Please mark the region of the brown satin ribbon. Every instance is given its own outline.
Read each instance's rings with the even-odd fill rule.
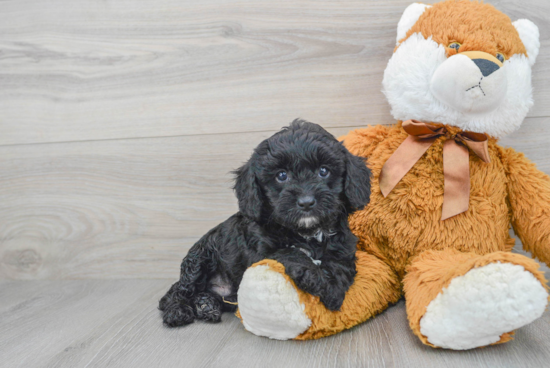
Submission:
[[[397,184],[422,156],[439,136],[448,136],[443,147],[444,189],[444,198],[442,212],[442,221],[466,211],[469,205],[470,180],[469,175],[469,147],[483,162],[490,163],[488,148],[488,138],[485,134],[465,131],[452,135],[445,127],[421,122],[414,120],[403,121],[402,127],[409,135],[393,154],[386,162],[381,171],[379,181],[382,194],[385,198]]]

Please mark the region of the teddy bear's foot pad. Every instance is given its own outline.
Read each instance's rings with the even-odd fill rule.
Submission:
[[[242,318],[244,327],[249,331],[257,335],[282,340],[295,338],[309,328],[311,321],[305,313],[305,306],[300,303],[298,294],[292,285],[281,274],[270,269],[268,265],[259,265],[248,269],[245,273],[239,287],[238,294],[239,311]]]
[[[521,266],[508,263],[497,262],[473,269],[462,276],[454,278],[449,285],[428,305],[427,310],[420,322],[420,330],[430,343],[438,347],[460,350],[464,350],[487,345],[498,342],[503,334],[514,330],[532,322],[543,314],[548,301],[548,294],[544,287],[534,276],[531,272],[527,271]]]

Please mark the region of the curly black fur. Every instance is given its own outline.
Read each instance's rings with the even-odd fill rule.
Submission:
[[[190,250],[182,262],[180,279],[169,290],[159,303],[165,325],[172,327],[188,324],[198,319],[214,322],[220,322],[222,311],[236,311],[237,291],[245,270],[254,263],[266,258],[277,260],[284,265],[287,273],[302,290],[317,296],[330,310],[339,310],[356,273],[355,264],[356,237],[350,231],[346,216],[368,204],[370,192],[370,172],[362,159],[349,153],[345,147],[320,126],[296,119],[291,125],[264,141],[256,148],[249,161],[236,171],[235,189],[240,211],[208,232]],[[316,200],[308,209],[297,204],[306,197]],[[282,183],[276,179],[280,171],[285,171],[288,179]],[[328,169],[329,175],[323,178],[319,173],[321,167]]]

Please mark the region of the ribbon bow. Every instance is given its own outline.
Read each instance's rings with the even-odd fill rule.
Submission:
[[[404,176],[423,155],[438,137],[445,135],[448,139],[444,142],[443,151],[444,185],[444,196],[441,221],[467,211],[469,204],[470,181],[469,174],[469,147],[483,162],[490,163],[488,148],[488,138],[485,134],[466,131],[453,134],[444,127],[413,120],[403,122],[402,127],[409,135],[393,154],[385,163],[380,174],[379,181],[382,194],[385,198]]]

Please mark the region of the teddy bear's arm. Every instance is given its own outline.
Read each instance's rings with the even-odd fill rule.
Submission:
[[[347,149],[353,154],[362,157],[369,157],[379,143],[387,137],[389,130],[387,126],[379,125],[374,126],[369,126],[366,128],[358,129],[348,132],[347,135],[339,137],[339,140],[343,142]]]
[[[524,249],[530,252],[540,260],[550,266],[550,177],[536,168],[535,164],[530,161],[521,153],[517,152],[511,148],[501,150],[502,160],[505,166],[508,179],[508,197],[512,212],[512,224],[515,232],[522,241]]]

